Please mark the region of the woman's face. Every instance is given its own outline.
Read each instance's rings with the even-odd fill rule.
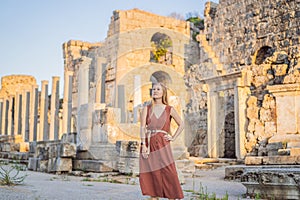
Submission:
[[[152,93],[152,98],[158,99],[156,98],[162,98],[163,96],[163,89],[161,85],[159,84],[155,84],[154,86],[153,84]]]

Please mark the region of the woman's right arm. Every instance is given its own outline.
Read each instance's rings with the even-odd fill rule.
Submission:
[[[141,143],[144,144],[145,144],[146,134],[146,122],[147,110],[147,106],[145,106],[142,111],[142,112],[140,120],[140,133]]]
[[[148,156],[146,142],[145,144],[146,140],[146,124],[147,110],[147,106],[145,106],[142,111],[142,112],[140,120],[140,132],[141,144],[142,154],[144,158],[147,158]]]

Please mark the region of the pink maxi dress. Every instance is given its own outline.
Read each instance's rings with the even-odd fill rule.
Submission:
[[[150,153],[147,159],[143,158],[140,154],[140,174],[139,178],[141,190],[143,195],[147,195],[155,197],[169,198],[174,199],[182,199],[184,198],[181,186],[180,185],[170,144],[170,141],[166,141],[164,137],[165,134],[170,132],[170,128],[171,118],[170,113],[172,107],[167,105],[164,110],[162,114],[158,117],[152,112],[152,107],[150,104],[147,109],[146,126],[148,133],[146,134],[151,134],[150,143],[146,137],[146,144],[147,148],[150,144]]]

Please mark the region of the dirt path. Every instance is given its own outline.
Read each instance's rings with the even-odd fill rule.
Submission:
[[[138,182],[138,178],[134,178],[130,180],[129,184],[110,183],[106,182],[85,181],[87,178],[76,176],[51,174],[29,171],[24,171],[28,176],[25,180],[23,185],[13,186],[15,187],[0,186],[0,199],[7,200],[78,200],[123,200],[143,200],[148,197],[142,196]],[[241,183],[225,181],[223,180],[224,174],[224,167],[207,171],[196,171],[194,178],[186,178],[186,184],[182,185],[184,191],[185,197],[184,199],[195,199],[190,191],[194,191],[198,192],[202,189],[208,193],[211,194],[215,193],[217,197],[224,197],[227,191],[230,199],[242,199],[242,195],[246,193],[246,189]]]

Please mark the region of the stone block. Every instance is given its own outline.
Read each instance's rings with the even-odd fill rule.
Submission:
[[[282,142],[273,142],[275,143],[271,143],[267,144],[267,149],[270,150],[277,150],[283,148],[283,146]]]
[[[29,143],[27,142],[23,142],[19,143],[20,147],[19,148],[19,152],[28,152],[29,150]]]
[[[275,134],[277,130],[276,129],[276,123],[274,122],[265,122],[265,134],[271,136]]]
[[[11,152],[11,147],[10,143],[4,142],[6,143],[2,143],[2,151],[5,152]]]
[[[63,158],[75,158],[76,156],[76,144],[72,143],[61,143],[59,146],[59,156]]]
[[[89,150],[85,155],[80,152],[77,152],[77,158],[81,159],[82,160],[86,160],[91,158],[96,160],[109,161],[117,161],[119,156],[119,153],[117,152],[116,145],[114,144],[107,144],[109,143],[99,144],[100,143],[92,145],[91,146]],[[89,155],[87,154],[90,154],[90,157],[88,158]]]
[[[90,160],[73,160],[73,169],[78,170],[93,172],[111,172],[117,170],[117,160],[115,161],[108,161]]]
[[[218,163],[220,161],[218,159],[214,158],[204,158],[200,160],[196,160],[195,163],[198,164],[214,163]]]
[[[273,167],[251,168],[246,167],[241,177],[241,181],[243,185],[247,188],[247,195],[254,196],[258,193],[264,199],[272,199],[276,196],[276,199],[300,199],[300,192],[299,187],[297,183],[300,176],[300,167]]]
[[[248,107],[247,110],[247,117],[250,119],[258,119],[259,108],[252,106],[254,107]]]
[[[290,155],[290,149],[279,149],[278,151],[278,155],[282,156],[283,155]]]
[[[271,121],[273,119],[272,117],[272,113],[271,109],[269,109],[261,108],[260,111],[260,119],[265,122]]]
[[[64,158],[56,157],[58,158],[53,158],[48,160],[48,167],[47,171],[50,172],[71,172],[72,170],[72,159],[70,158]]]
[[[20,143],[10,143],[10,146],[11,150],[9,151],[14,151],[19,152],[20,150]]]
[[[118,171],[122,173],[131,174],[138,174],[139,172],[139,158],[132,158],[124,157],[120,157],[118,162],[117,165]]]
[[[37,142],[36,149],[34,156],[35,157],[37,157],[41,159],[42,160],[48,160],[49,155],[48,154],[48,147],[45,142],[39,142],[38,144]]]
[[[59,144],[49,144],[48,149],[48,159],[50,159],[58,157],[58,151],[59,147],[58,149]]]
[[[36,149],[34,156],[40,158],[42,160],[48,160],[50,155],[51,158],[58,156],[57,155],[56,147],[54,147],[60,143],[60,141],[56,140],[52,140],[54,141],[41,141],[37,142]]]
[[[40,159],[36,158],[31,158],[33,157],[29,158],[28,165],[28,170],[30,170],[37,171],[39,167],[40,161]]]
[[[138,158],[139,156],[139,145],[137,141],[117,141],[116,144],[116,148],[119,153],[120,158],[121,157]]]
[[[242,173],[243,175],[244,169],[246,167],[242,166],[227,166],[229,167],[225,167],[225,175],[224,179],[227,180],[235,180],[240,181],[241,177]]]
[[[290,155],[293,156],[300,156],[300,148],[291,148],[290,151]]]
[[[12,160],[21,160],[22,158],[22,154],[21,154],[17,152],[11,152],[10,154],[9,152],[8,158]]]
[[[266,156],[267,154],[267,148],[262,146],[259,146],[258,150],[258,154],[256,155],[261,156]]]
[[[74,143],[76,144],[77,133],[66,133],[62,135],[61,140],[62,143]]]
[[[264,157],[263,160],[263,164],[268,165],[275,165],[284,164],[289,165],[296,164],[300,164],[300,156],[267,156],[269,157]]]
[[[40,163],[37,169],[37,171],[42,172],[48,172],[48,160],[43,160],[39,159],[39,163]]]
[[[291,142],[287,142],[287,148],[298,148],[299,147],[300,149],[300,142],[298,141],[289,141]]]
[[[268,154],[266,155],[270,156],[274,156],[278,155],[278,151],[279,149],[283,149],[283,143],[281,142],[277,142],[273,143],[269,143],[267,146],[267,150]]]
[[[263,158],[265,157],[259,156],[247,156],[245,159],[245,164],[248,165],[259,165],[263,164]]]
[[[274,156],[278,155],[278,150],[270,150],[272,151],[268,151],[267,154],[269,156]]]
[[[9,152],[0,152],[0,158],[7,159],[9,154]]]
[[[36,152],[37,142],[33,141],[35,142],[30,142],[29,145],[29,153],[35,154],[34,153]]]

